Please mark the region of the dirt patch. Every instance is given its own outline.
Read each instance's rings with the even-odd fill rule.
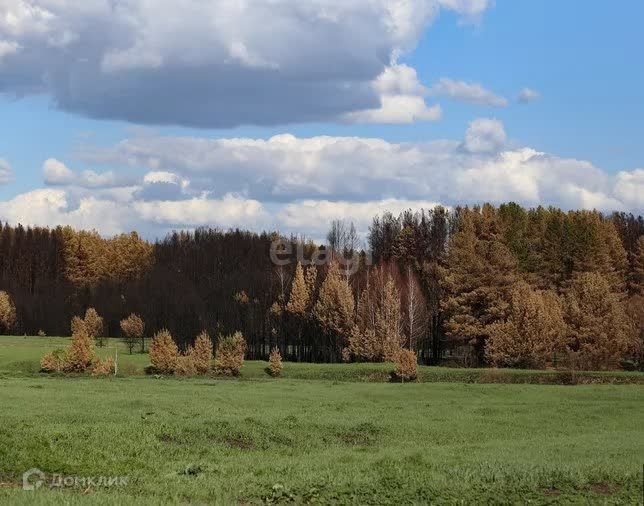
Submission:
[[[558,489],[554,487],[550,487],[542,490],[545,495],[552,496],[557,496],[561,494],[562,492]]]
[[[255,448],[255,444],[253,440],[246,437],[241,436],[239,437],[235,437],[229,438],[224,441],[228,446],[240,449],[246,450],[250,450]]]
[[[605,482],[598,482],[596,483],[592,483],[589,487],[591,492],[597,495],[601,495],[606,496],[612,495],[619,491],[620,487],[619,485],[609,483]]]
[[[173,435],[165,433],[164,433],[157,436],[158,440],[164,443],[169,443],[180,444],[181,440],[177,437]]]

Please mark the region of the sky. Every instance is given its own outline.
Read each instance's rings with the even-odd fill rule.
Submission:
[[[0,220],[15,224],[51,226],[66,224],[110,235],[135,230],[152,239],[174,229],[208,226],[274,230],[322,238],[332,219],[353,220],[364,235],[374,214],[445,205],[514,201],[529,206],[544,205],[642,213],[644,207],[644,67],[642,63],[644,3],[640,0],[614,2],[579,0],[309,0],[156,0],[0,0]]]

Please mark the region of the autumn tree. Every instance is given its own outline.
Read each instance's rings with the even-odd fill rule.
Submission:
[[[130,353],[131,355],[139,339],[141,343],[141,352],[144,353],[144,330],[145,326],[141,317],[133,313],[119,323]]]
[[[280,376],[283,368],[281,355],[278,348],[276,347],[272,349],[272,350],[269,356],[269,362],[268,371],[271,376],[276,377]]]
[[[204,331],[196,338],[194,347],[190,351],[189,355],[191,355],[193,360],[195,369],[198,374],[206,374],[211,370],[213,354],[211,338],[207,332]]]
[[[566,332],[561,304],[557,295],[551,291],[536,291],[524,281],[520,281],[513,287],[510,297],[509,315],[505,321],[494,323],[489,327],[489,337],[486,349],[486,357],[491,364],[500,367],[513,367],[543,369],[550,362],[557,347],[563,344]]]
[[[446,295],[442,305],[446,317],[445,328],[447,336],[457,345],[465,344],[470,346],[472,351],[470,357],[474,364],[481,364],[484,360],[485,345],[490,334],[490,325],[502,321],[507,316],[509,293],[516,279],[516,263],[508,248],[501,239],[499,224],[490,205],[480,210],[463,210],[460,220],[458,232],[451,237],[447,257],[447,266],[441,279]]]
[[[313,310],[313,314],[327,335],[335,339],[332,345],[339,351],[343,348],[351,332],[353,321],[355,304],[352,291],[347,281],[340,274],[338,263],[333,260],[330,265],[325,279],[320,288],[318,298]]]
[[[149,352],[151,363],[155,370],[162,373],[171,374],[175,371],[179,355],[179,350],[172,336],[168,331],[164,329],[155,334],[152,341]]]
[[[72,341],[66,352],[64,368],[65,372],[83,372],[90,368],[96,359],[96,355],[94,349],[94,339],[87,329],[87,326],[82,325],[77,328],[72,336]]]
[[[611,291],[611,283],[602,275],[595,272],[585,272],[576,276],[566,297],[565,312],[565,320],[568,326],[568,333],[565,346],[566,351],[576,356],[580,367],[586,369],[607,369],[616,366],[620,359],[636,346],[631,326],[619,296]]]
[[[411,266],[408,266],[404,288],[404,298],[403,325],[406,336],[405,346],[411,350],[416,350],[419,341],[425,333],[428,321],[428,315],[426,302],[421,288],[414,271]]]
[[[215,356],[215,373],[228,376],[238,376],[243,365],[246,348],[246,342],[241,332],[237,331],[232,335],[220,338],[217,344]]]
[[[408,349],[400,349],[395,359],[396,367],[394,373],[395,377],[401,381],[413,381],[417,379],[417,363],[418,361],[416,352]]]
[[[16,308],[9,294],[4,291],[0,291],[0,328],[7,333],[11,332],[16,322]]]
[[[104,338],[103,340],[104,327],[103,318],[99,315],[95,309],[90,307],[86,311],[84,319],[86,329],[88,333],[92,338],[96,340],[100,348],[104,346]]]
[[[405,343],[403,332],[403,313],[401,309],[401,303],[400,294],[395,281],[388,269],[384,267],[374,268],[369,282],[359,297],[355,323],[352,327],[349,342],[349,351],[358,359],[374,361],[395,361],[400,349]]]

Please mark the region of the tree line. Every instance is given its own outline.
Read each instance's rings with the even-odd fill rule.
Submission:
[[[103,317],[106,336],[124,336],[120,322],[133,312],[142,317],[148,336],[166,327],[184,353],[203,329],[212,336],[229,335],[239,330],[246,337],[246,358],[266,358],[276,346],[286,360],[327,362],[390,360],[401,348],[416,351],[421,362],[478,366],[543,367],[563,361],[581,368],[614,368],[641,361],[644,311],[644,219],[624,212],[607,215],[594,211],[568,211],[541,207],[530,209],[512,204],[407,211],[398,216],[386,213],[373,219],[366,244],[361,245],[351,222],[334,221],[325,248],[297,237],[280,238],[302,252],[302,262],[276,266],[269,253],[279,234],[199,229],[193,232],[175,232],[153,244],[132,233],[109,238],[63,226],[53,229],[0,226],[0,290],[9,294],[15,307],[13,333],[68,335],[70,318],[94,306]],[[337,260],[308,266],[306,260],[323,252],[327,260],[353,255],[357,262],[350,274]]]

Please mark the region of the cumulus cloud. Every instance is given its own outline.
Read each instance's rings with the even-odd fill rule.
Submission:
[[[1,0],[0,11],[1,92],[17,94],[49,93],[58,108],[96,118],[120,119],[143,124],[178,124],[196,127],[230,127],[242,124],[262,125],[345,119],[347,113],[403,106],[408,117],[435,118],[438,109],[425,109],[418,95],[380,96],[377,89],[380,77],[398,56],[411,50],[442,9],[451,10],[468,19],[479,17],[489,6],[492,0],[317,0],[309,2],[294,0],[255,0],[251,2],[231,0],[146,1],[132,0],[117,2],[110,0]],[[366,115],[365,121],[392,121],[391,112]]]
[[[431,87],[429,91],[430,95],[434,96],[451,98],[451,99],[472,104],[496,107],[505,107],[509,104],[507,99],[494,93],[477,83],[470,83],[463,81],[458,81],[447,78],[441,78],[438,82]]]
[[[8,162],[1,158],[0,159],[0,184],[5,184],[9,183],[13,181],[13,172],[11,167]]]
[[[469,126],[466,132],[463,148],[470,153],[488,153],[495,152],[502,148],[506,140],[506,134],[503,123],[498,120],[481,118],[470,122]]]
[[[415,69],[403,64],[395,64],[386,68],[384,72],[378,77],[373,86],[380,98],[380,107],[356,112],[348,113],[345,117],[346,121],[356,123],[404,124],[413,123],[419,121],[436,121],[442,117],[441,107],[437,104],[429,106],[426,102],[424,97],[427,93],[427,89],[419,82]]]
[[[78,186],[82,188],[94,189],[113,188],[125,186],[131,183],[131,179],[118,176],[114,171],[108,171],[100,173],[92,170],[85,170],[78,174],[57,159],[51,158],[45,161],[43,165],[43,171],[45,183],[51,186]]]
[[[527,87],[522,89],[519,93],[517,97],[517,102],[522,103],[520,104],[525,104],[536,101],[540,99],[540,94],[536,91]]]
[[[192,137],[164,137],[149,135],[127,139],[109,148],[87,148],[79,156],[92,164],[122,167],[130,173],[128,186],[97,188],[80,187],[74,172],[69,184],[19,195],[10,201],[0,202],[0,220],[46,225],[66,224],[97,229],[105,234],[136,229],[151,237],[175,228],[191,228],[202,225],[249,228],[253,230],[278,229],[286,233],[303,233],[318,238],[323,236],[329,222],[337,217],[353,220],[361,231],[366,231],[373,215],[388,210],[397,213],[408,208],[431,207],[436,203],[447,205],[515,201],[527,206],[553,205],[568,209],[578,208],[644,212],[644,168],[610,174],[587,161],[561,157],[508,143],[502,122],[490,119],[479,119],[471,123],[463,139],[408,143],[393,143],[382,139],[327,136],[300,138],[285,134],[266,139],[212,139]],[[49,160],[48,167],[60,167]]]

